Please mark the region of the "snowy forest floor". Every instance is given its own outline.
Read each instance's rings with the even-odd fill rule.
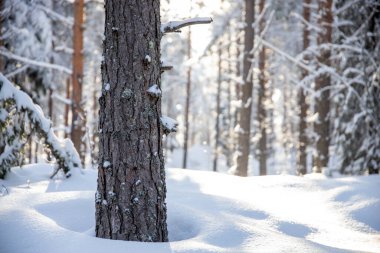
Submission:
[[[167,169],[167,188],[169,243],[142,243],[99,239],[94,236],[94,199],[97,175],[95,170],[86,170],[84,174],[75,173],[71,178],[63,180],[59,179],[49,180],[49,175],[53,170],[52,166],[44,164],[35,164],[13,169],[7,179],[0,182],[8,190],[0,199],[0,253],[7,253],[79,252],[83,253],[110,252],[152,253],[187,252],[369,252],[380,252],[380,176],[349,177],[330,179],[320,175],[312,175],[301,177],[283,175],[242,178],[224,174],[201,171],[174,169]]]

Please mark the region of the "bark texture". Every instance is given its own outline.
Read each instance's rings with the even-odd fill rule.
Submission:
[[[235,175],[242,176],[247,176],[248,168],[248,162],[250,147],[250,127],[251,123],[252,101],[252,94],[253,86],[252,75],[250,74],[251,64],[251,60],[253,59],[253,55],[251,52],[253,48],[254,40],[254,30],[252,26],[254,19],[254,12],[255,0],[245,0],[245,19],[246,27],[245,25],[244,48],[243,73],[244,85],[242,85],[241,90],[241,98],[242,104],[238,111],[240,115],[238,119],[238,142],[236,158],[236,166]]]
[[[98,187],[96,195],[96,237],[122,240],[164,242],[168,240],[168,235],[166,221],[166,206],[165,202],[166,192],[164,162],[162,147],[162,138],[163,130],[160,124],[161,109],[160,104],[160,96],[149,95],[147,89],[155,83],[160,87],[160,4],[158,0],[125,1],[113,0],[105,0],[105,7],[106,16],[105,23],[104,60],[102,64],[102,73],[103,85],[102,94],[99,100],[100,104],[99,126],[100,130],[98,182]]]
[[[267,92],[266,87],[265,67],[266,61],[266,49],[263,45],[259,54],[259,64],[258,62],[260,72],[259,76],[258,99],[258,105],[257,109],[258,115],[258,123],[260,135],[259,144],[259,175],[267,175],[267,134],[266,130],[267,126],[266,111],[265,105]],[[264,31],[265,20],[264,15],[260,21],[260,33]],[[261,14],[264,10],[265,0],[260,0],[259,10]]]
[[[316,97],[315,106],[315,112],[318,113],[318,118],[314,125],[314,129],[317,136],[316,148],[317,150],[314,160],[314,172],[321,173],[323,168],[326,168],[328,164],[330,137],[330,122],[329,118],[330,104],[330,90],[325,88],[331,85],[331,80],[328,73],[322,73],[315,79],[315,90],[320,94]],[[318,22],[320,29],[317,39],[317,42],[320,47],[319,55],[317,59],[322,69],[325,66],[330,66],[330,56],[331,54],[328,45],[321,47],[321,45],[327,44],[332,42],[332,23],[333,19],[332,10],[332,0],[327,0],[323,1],[319,1],[319,18]]]
[[[306,150],[308,141],[306,132],[307,126],[306,120],[307,114],[308,105],[306,102],[306,98],[304,90],[300,88],[298,96],[299,112],[299,134],[298,145],[297,166],[297,170],[298,174],[303,175],[307,174],[307,155]],[[303,17],[305,21],[303,29],[303,49],[304,51],[309,47],[310,43],[309,36],[310,34],[307,23],[310,22],[310,8],[311,0],[303,0]],[[302,79],[304,79],[308,74],[307,70],[302,69]]]
[[[79,152],[81,159],[83,165],[84,162],[85,152],[83,147],[84,143],[82,140],[84,133],[85,126],[84,125],[84,113],[81,102],[82,102],[82,95],[83,73],[83,34],[84,12],[84,0],[75,0],[74,5],[74,15],[73,38],[73,45],[74,53],[73,51],[72,70],[72,121],[71,138],[77,151]]]

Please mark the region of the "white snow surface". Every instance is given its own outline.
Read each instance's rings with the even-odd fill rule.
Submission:
[[[167,191],[169,243],[144,243],[99,239],[94,236],[94,208],[97,171],[89,169],[83,174],[77,174],[68,179],[48,180],[53,167],[46,164],[35,164],[13,169],[7,179],[0,182],[7,189],[0,198],[0,252],[27,253],[56,253],[79,252],[83,253],[126,252],[140,253],[209,252],[380,252],[380,190],[380,176],[349,177],[334,179],[327,178],[322,175],[311,175],[304,177],[284,175],[242,178],[213,172],[176,169],[167,169]]]

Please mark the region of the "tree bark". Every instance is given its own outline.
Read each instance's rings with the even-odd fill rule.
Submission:
[[[307,174],[307,155],[306,150],[308,142],[306,131],[307,127],[306,119],[307,115],[308,104],[306,102],[306,98],[305,93],[302,86],[299,91],[298,97],[299,113],[299,136],[298,143],[297,170],[298,174],[303,175]],[[304,24],[303,31],[303,49],[304,51],[309,47],[310,43],[309,36],[310,34],[307,23],[310,22],[310,8],[311,0],[304,0],[303,5],[303,17],[306,23]],[[305,69],[302,69],[302,80],[309,74]]]
[[[316,98],[315,105],[315,112],[318,113],[318,118],[314,125],[314,129],[317,136],[316,149],[316,154],[314,158],[314,172],[321,173],[323,168],[327,168],[328,164],[329,156],[330,132],[330,122],[329,118],[330,104],[330,90],[325,88],[331,85],[331,80],[328,73],[323,73],[318,76],[315,81],[315,91],[320,93]],[[332,0],[327,0],[325,1],[319,1],[319,6],[318,6],[320,18],[319,18],[318,22],[320,29],[317,39],[318,46],[332,42],[332,24],[333,20],[332,9]],[[320,47],[320,51],[317,59],[323,69],[324,66],[330,66],[330,49],[326,47]],[[322,88],[324,89],[321,93]]]
[[[267,93],[266,88],[265,66],[266,62],[266,49],[263,45],[259,54],[259,64],[258,62],[260,72],[259,75],[258,101],[258,106],[257,110],[258,114],[258,122],[260,134],[259,145],[259,171],[260,175],[267,175],[267,140],[266,127],[267,129],[266,122],[266,110],[265,106]],[[259,25],[260,27],[260,33],[264,31],[265,20],[263,15]],[[259,9],[261,14],[264,10],[265,0],[260,0]]]
[[[236,160],[236,166],[235,175],[242,176],[247,176],[248,170],[248,165],[250,146],[250,127],[251,123],[252,101],[252,93],[253,87],[252,74],[250,73],[251,67],[251,60],[253,59],[253,55],[251,52],[253,48],[254,42],[254,29],[252,25],[254,21],[254,14],[255,0],[245,0],[245,19],[246,27],[245,25],[244,48],[243,73],[244,84],[241,88],[241,99],[242,103],[239,109],[238,130],[238,140],[237,153],[235,158]]]
[[[81,159],[83,165],[85,153],[84,148],[85,143],[81,140],[84,135],[85,126],[84,125],[84,115],[82,106],[81,101],[82,103],[83,67],[83,35],[84,13],[84,0],[75,0],[74,5],[74,15],[73,38],[73,50],[74,48],[72,63],[72,119],[71,138],[77,151],[79,152]]]
[[[218,150],[220,139],[220,123],[219,125],[221,112],[220,104],[221,94],[221,90],[222,76],[221,78],[222,72],[222,67],[221,65],[222,59],[221,43],[219,44],[218,53],[218,75],[217,86],[216,107],[215,130],[215,141],[214,152],[213,167],[213,171],[215,172],[217,171],[219,154]]]
[[[164,242],[168,240],[168,235],[166,221],[166,206],[165,202],[166,192],[164,161],[162,146],[162,140],[163,130],[160,123],[161,107],[161,97],[153,96],[146,92],[153,84],[161,86],[160,71],[160,2],[156,0],[125,1],[113,0],[106,0],[105,5],[105,36],[102,67],[103,90],[100,99],[99,127],[100,131],[99,152],[98,185],[96,196],[96,237],[122,240]],[[152,59],[147,62],[146,58]]]
[[[184,142],[183,155],[183,159],[182,168],[186,168],[187,166],[188,145],[189,133],[189,114],[190,108],[191,88],[191,82],[192,68],[193,67],[189,66],[187,72],[186,94],[185,113],[185,125]],[[188,54],[188,59],[191,59],[192,55],[192,48],[191,31],[191,27],[189,27],[188,38],[188,46],[187,50]]]

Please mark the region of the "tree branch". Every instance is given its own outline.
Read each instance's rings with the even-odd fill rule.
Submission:
[[[4,49],[0,49],[0,55],[2,55],[10,59],[16,60],[24,63],[41,67],[53,69],[58,70],[70,75],[72,74],[72,71],[70,69],[60,65],[47,63],[39,61],[32,60],[21,56],[16,55],[10,52],[4,51]]]
[[[214,21],[212,19],[211,17],[199,17],[197,18],[192,18],[181,21],[171,21],[167,23],[162,24],[161,27],[161,31],[162,33],[166,33],[179,32],[179,28],[180,29],[187,26],[201,24],[208,24]]]
[[[173,66],[164,65],[160,67],[161,74],[162,73],[165,71],[172,70],[173,68]]]

